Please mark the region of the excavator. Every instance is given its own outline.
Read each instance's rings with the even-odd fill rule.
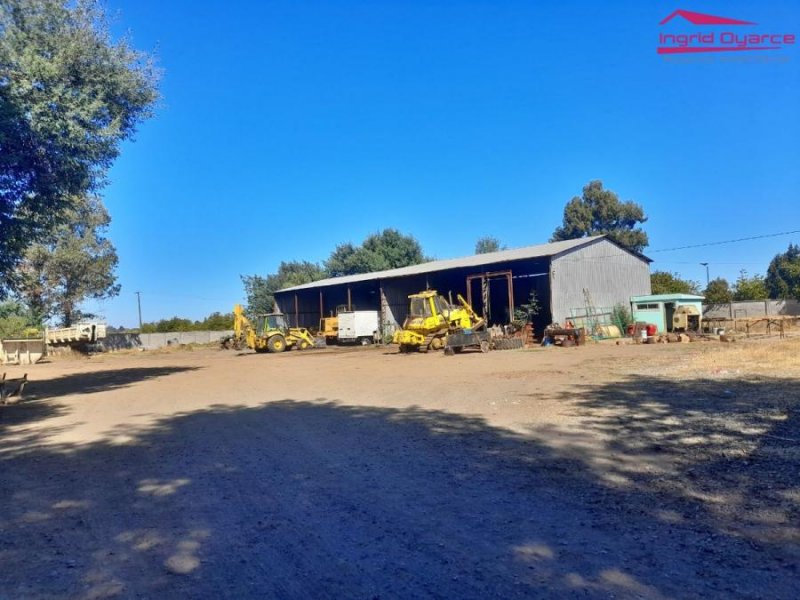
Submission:
[[[222,340],[222,348],[242,349],[248,347],[259,353],[270,352],[276,353],[293,348],[301,350],[314,347],[316,341],[306,328],[289,328],[284,314],[278,313],[261,314],[257,316],[255,326],[250,321],[244,314],[243,307],[238,303],[234,308],[234,335]]]
[[[457,297],[459,305],[453,306],[433,289],[409,295],[409,312],[402,328],[393,334],[393,343],[399,344],[400,353],[419,351],[438,350],[445,347],[448,335],[468,331],[477,331],[485,328],[485,320],[477,315],[472,308],[460,294]]]

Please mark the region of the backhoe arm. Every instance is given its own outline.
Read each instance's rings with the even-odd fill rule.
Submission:
[[[472,329],[480,329],[485,323],[483,318],[476,314],[470,304],[465,300],[461,294],[457,294],[457,299],[461,305],[468,313],[472,322]]]

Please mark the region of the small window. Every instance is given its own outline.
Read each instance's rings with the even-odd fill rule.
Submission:
[[[421,317],[426,318],[432,316],[430,301],[431,303],[431,298],[423,298],[417,297],[411,299],[409,314],[412,317]]]
[[[656,303],[642,303],[636,305],[637,310],[659,310],[660,306]]]
[[[434,300],[434,304],[438,314],[448,315],[450,310],[449,304],[445,298],[441,296],[437,296]]]

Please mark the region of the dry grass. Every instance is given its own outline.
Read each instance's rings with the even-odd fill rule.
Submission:
[[[800,337],[793,336],[782,339],[776,336],[751,338],[739,337],[733,342],[701,341],[689,344],[670,344],[660,347],[658,353],[642,349],[642,360],[633,361],[627,374],[665,377],[682,381],[720,377],[747,380],[758,380],[766,378],[800,379]]]
[[[687,359],[676,366],[679,371],[696,373],[701,371],[715,373],[725,371],[742,375],[764,375],[785,377],[800,376],[800,338],[792,338],[780,339],[775,337],[752,340],[739,338],[735,343],[723,344],[704,344],[693,351]]]

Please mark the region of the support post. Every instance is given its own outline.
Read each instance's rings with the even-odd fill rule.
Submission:
[[[135,292],[137,296],[138,314],[139,328],[139,333],[142,333],[142,320],[141,305],[140,292],[138,291],[136,292]]]
[[[510,269],[507,274],[508,293],[509,303],[509,322],[514,321],[514,297],[512,276],[512,272]]]

